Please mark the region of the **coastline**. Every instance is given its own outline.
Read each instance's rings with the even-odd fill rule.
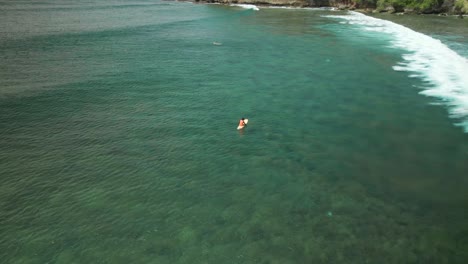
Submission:
[[[414,15],[429,15],[452,16],[456,16],[462,19],[468,16],[468,14],[462,11],[456,11],[453,6],[447,6],[443,8],[436,7],[423,11],[405,7],[401,7],[385,6],[385,8],[380,8],[372,5],[362,6],[354,2],[343,0],[345,1],[323,0],[314,1],[292,0],[232,0],[193,0],[194,3],[211,4],[234,5],[253,5],[259,7],[279,7],[302,8],[334,8],[338,10],[350,10],[366,14],[379,13],[386,13],[398,15],[403,15],[407,14]]]

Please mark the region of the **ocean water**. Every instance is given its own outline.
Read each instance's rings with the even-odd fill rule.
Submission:
[[[468,259],[468,102],[467,19],[431,17],[372,17],[350,12],[315,9],[287,9],[193,4],[186,2],[148,1],[0,1],[0,255],[2,263],[423,263],[466,263]],[[235,129],[240,117],[250,118],[248,127],[240,132]]]

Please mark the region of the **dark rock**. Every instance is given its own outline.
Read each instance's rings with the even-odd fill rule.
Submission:
[[[448,13],[449,12],[454,12],[455,10],[455,0],[444,0],[444,1],[440,7],[440,12]]]

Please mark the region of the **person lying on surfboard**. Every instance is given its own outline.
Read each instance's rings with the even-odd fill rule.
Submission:
[[[239,122],[239,124],[237,128],[238,130],[243,128],[247,125],[248,119],[242,118],[241,119]]]

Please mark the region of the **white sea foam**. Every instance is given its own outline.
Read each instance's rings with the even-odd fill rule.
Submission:
[[[257,6],[249,4],[231,4],[231,6],[235,6],[240,7],[246,9],[253,9],[251,10],[259,11],[259,8]]]
[[[457,125],[463,126],[466,133],[468,133],[468,59],[458,54],[440,41],[431,37],[392,22],[371,17],[355,12],[349,12],[349,15],[337,16],[326,16],[343,19],[349,24],[362,26],[365,30],[385,33],[393,36],[391,46],[406,51],[402,58],[403,60],[392,68],[396,71],[403,71],[408,72],[410,77],[422,78],[427,84],[422,89],[421,94],[438,98],[447,106],[451,117],[461,120]]]

